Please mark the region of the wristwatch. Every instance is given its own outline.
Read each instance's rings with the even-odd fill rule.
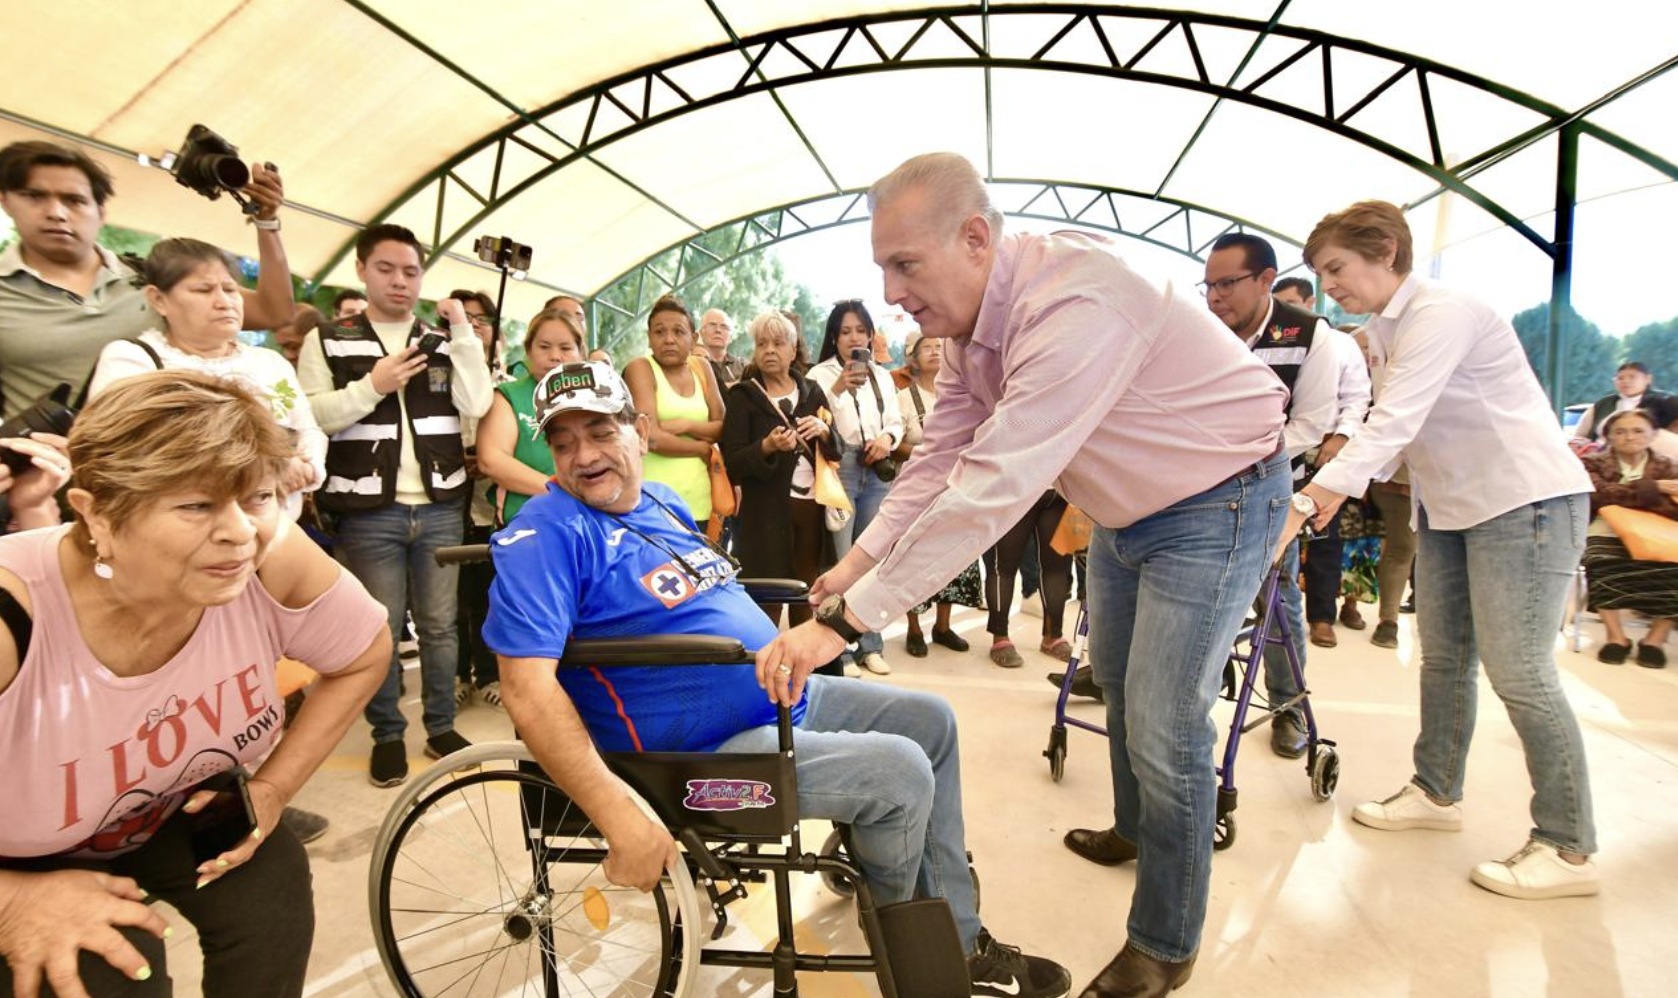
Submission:
[[[1290,500],[1293,510],[1309,518],[1316,516],[1319,511],[1318,505],[1314,499],[1305,493],[1294,493]]]
[[[835,594],[827,597],[817,608],[814,620],[838,634],[848,645],[858,641],[862,635],[846,618],[847,608],[842,595]]]

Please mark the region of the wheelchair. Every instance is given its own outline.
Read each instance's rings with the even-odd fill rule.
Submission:
[[[1236,705],[1217,772],[1219,780],[1214,831],[1214,850],[1225,850],[1235,843],[1238,793],[1235,782],[1235,765],[1242,736],[1287,710],[1298,708],[1304,717],[1307,736],[1305,763],[1313,798],[1320,803],[1331,799],[1337,787],[1341,763],[1334,742],[1321,737],[1312,709],[1301,662],[1292,639],[1292,627],[1281,597],[1281,567],[1275,564],[1266,574],[1253,616],[1238,633],[1224,669],[1220,698]],[[1087,599],[1076,624],[1071,659],[1062,680],[1048,746],[1042,754],[1048,759],[1051,777],[1057,783],[1063,778],[1069,728],[1077,728],[1107,737],[1106,727],[1068,715],[1067,708],[1076,671],[1086,652],[1088,637]],[[1298,694],[1281,703],[1255,702],[1256,686],[1264,674],[1263,651],[1270,644],[1283,648]],[[1247,720],[1256,709],[1257,718]]]
[[[793,731],[789,710],[778,709],[779,743],[776,753],[602,753],[606,766],[631,788],[640,807],[675,838],[683,857],[649,894],[609,883],[604,874],[605,837],[550,779],[521,742],[481,743],[446,757],[405,786],[378,830],[369,871],[369,900],[377,951],[397,992],[410,998],[497,998],[501,996],[679,998],[693,994],[701,966],[742,968],[772,974],[774,996],[797,996],[797,971],[873,973],[883,998],[966,998],[971,989],[965,954],[946,901],[930,898],[877,906],[850,847],[848,828],[841,825],[821,853],[805,852],[800,837]],[[753,654],[736,639],[679,635],[571,641],[559,667],[696,666],[753,663]],[[790,886],[793,873],[818,875],[853,898],[867,952],[834,954],[803,953],[796,948]],[[766,951],[707,947],[728,927],[730,906],[746,898],[748,883],[773,883],[777,934]],[[744,582],[753,601],[786,603],[808,598],[803,583],[787,580]],[[439,550],[441,564],[486,558],[487,545]]]

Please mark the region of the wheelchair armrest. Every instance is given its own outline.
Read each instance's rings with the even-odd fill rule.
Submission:
[[[798,579],[743,579],[739,581],[749,597],[755,602],[762,604],[797,604],[808,600],[809,590],[808,585]]]
[[[434,553],[436,563],[440,566],[473,562],[488,561],[490,557],[489,544],[474,544],[439,548]]]
[[[756,660],[737,638],[688,635],[649,635],[625,638],[576,639],[569,642],[559,663],[562,667],[741,664],[750,664]]]

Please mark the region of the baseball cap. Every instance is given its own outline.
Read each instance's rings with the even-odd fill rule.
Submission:
[[[626,385],[610,364],[600,361],[569,362],[555,368],[542,378],[536,389],[533,401],[539,433],[557,415],[571,410],[616,415],[627,409],[633,410],[632,400]]]

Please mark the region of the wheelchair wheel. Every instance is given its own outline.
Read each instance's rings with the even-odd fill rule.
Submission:
[[[1054,782],[1059,782],[1063,779],[1065,761],[1067,754],[1067,730],[1065,726],[1056,725],[1051,728],[1051,735],[1048,747],[1043,754],[1048,758],[1051,777]]]
[[[1312,796],[1319,802],[1326,802],[1332,798],[1337,787],[1339,772],[1339,760],[1335,748],[1326,744],[1319,743],[1314,761],[1310,773]]]
[[[1232,813],[1219,816],[1216,820],[1214,832],[1214,851],[1222,851],[1228,849],[1234,844],[1236,837],[1236,820],[1234,815]]]
[[[848,881],[829,872],[824,871],[820,875],[823,885],[840,897],[851,898],[855,893],[854,886]],[[825,840],[821,850],[821,855],[848,860],[840,830],[836,827]],[[966,854],[974,895],[974,909],[976,913],[982,909],[982,888],[979,876],[973,862],[972,852]]]
[[[441,995],[486,998],[525,991],[554,998],[582,994],[630,994],[672,998],[685,996],[698,969],[701,940],[699,899],[685,864],[680,864],[649,894],[611,884],[603,873],[605,838],[533,762],[528,750],[520,743],[488,743],[453,754],[408,785],[388,813],[376,839],[370,866],[370,906],[377,949],[397,992],[410,998],[433,998]]]

